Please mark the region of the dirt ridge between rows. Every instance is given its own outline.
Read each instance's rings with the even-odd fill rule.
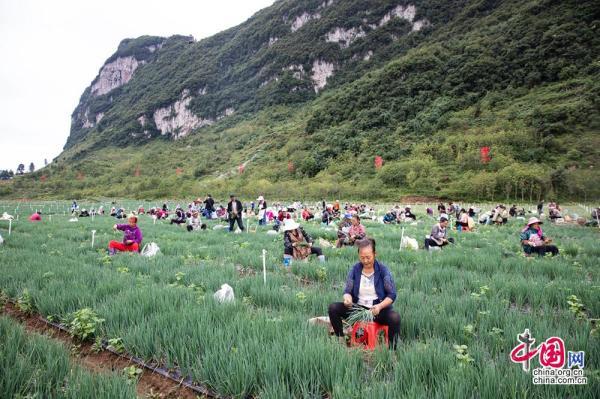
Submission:
[[[135,362],[124,357],[106,350],[95,352],[92,348],[92,343],[77,341],[66,332],[46,322],[40,315],[32,314],[26,314],[22,312],[11,302],[6,302],[0,309],[0,313],[13,319],[20,323],[28,333],[36,333],[64,343],[69,347],[77,350],[70,350],[70,358],[77,364],[94,373],[122,372],[123,368],[133,365],[139,367]],[[142,398],[154,398],[173,399],[178,398],[189,399],[218,397],[218,395],[210,396],[201,395],[193,390],[147,368],[142,368],[142,372],[137,382],[136,389],[138,396]]]

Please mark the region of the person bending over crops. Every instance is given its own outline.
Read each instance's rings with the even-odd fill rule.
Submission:
[[[110,241],[109,246],[109,255],[114,255],[118,251],[134,252],[139,251],[142,240],[142,235],[141,231],[137,225],[137,216],[130,216],[128,219],[128,224],[115,224],[113,227],[114,230],[120,230],[124,232],[124,237],[122,242],[114,241]]]
[[[457,230],[461,230],[468,231],[469,229],[469,223],[468,221],[469,217],[467,211],[463,208],[462,208],[459,213],[459,217],[457,219],[456,224]]]
[[[36,210],[29,218],[30,221],[40,221],[42,220],[40,215],[38,211]]]
[[[175,217],[171,219],[170,224],[175,224],[180,225],[186,223],[186,217],[185,213],[182,208],[178,205],[176,208],[176,212]]]
[[[307,258],[312,254],[317,255],[320,261],[324,262],[325,258],[320,247],[313,247],[313,241],[310,235],[308,235],[300,225],[292,219],[285,219],[282,225],[282,229],[284,233],[284,259],[294,260],[302,260]]]
[[[550,245],[551,239],[544,236],[540,225],[543,223],[537,217],[531,217],[520,235],[521,243],[526,256],[530,256],[534,253],[536,253],[540,256],[545,256],[546,252],[551,252],[553,256],[558,255],[559,251],[555,245]]]
[[[302,213],[301,215],[303,220],[308,221],[312,219],[314,219],[314,214],[305,206],[302,211]]]
[[[364,225],[361,224],[359,214],[355,214],[351,216],[350,223],[345,232],[342,227],[342,231],[338,231],[338,238],[336,246],[338,249],[345,245],[354,245],[357,240],[363,239],[366,235],[366,231]],[[342,225],[340,222],[340,226]]]
[[[427,251],[431,247],[442,247],[450,243],[454,243],[453,238],[448,238],[447,233],[448,219],[446,215],[444,215],[439,218],[439,222],[433,226],[431,233],[429,237],[425,239],[425,248]]]
[[[353,311],[362,311],[369,309],[375,322],[388,326],[390,348],[396,348],[400,327],[400,315],[392,309],[392,305],[396,298],[396,287],[392,276],[387,267],[376,259],[376,241],[371,238],[366,238],[357,242],[359,262],[352,267],[348,274],[343,297],[343,302],[330,303],[328,311],[330,320],[336,336],[344,338],[342,320],[350,317]]]
[[[410,206],[406,206],[404,212],[405,218],[407,219],[411,219],[414,221],[416,220],[416,216],[412,213],[411,208]]]

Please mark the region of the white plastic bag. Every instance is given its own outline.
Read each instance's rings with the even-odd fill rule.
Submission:
[[[141,251],[141,255],[147,257],[152,257],[158,254],[160,250],[159,246],[156,243],[152,242],[150,243],[145,245]]]
[[[233,302],[235,298],[233,288],[227,284],[223,284],[219,290],[215,292],[213,296],[218,302],[222,303],[229,302]]]
[[[417,240],[406,236],[402,238],[401,247],[404,248],[413,250],[417,250],[419,249]]]
[[[10,216],[7,212],[4,212],[0,218],[0,220],[14,220],[14,218],[11,214]]]

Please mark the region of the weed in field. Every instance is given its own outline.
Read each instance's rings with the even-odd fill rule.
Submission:
[[[586,314],[584,305],[581,302],[578,297],[574,295],[570,295],[568,298],[567,302],[569,306],[569,310],[575,315],[577,319],[587,319],[587,314]]]
[[[324,267],[319,267],[316,272],[318,280],[321,282],[324,282],[327,278],[327,269]]]
[[[72,313],[69,328],[71,335],[79,339],[84,340],[92,336],[96,333],[97,329],[105,320],[98,317],[96,313],[91,308],[83,308]]]
[[[123,368],[123,372],[129,384],[135,384],[141,375],[143,371],[139,368],[133,365]]]
[[[122,353],[125,352],[125,348],[123,342],[121,338],[110,338],[112,339],[108,339],[108,347],[118,353]]]
[[[94,342],[91,347],[92,352],[97,353],[101,352],[103,349],[103,339],[99,336],[97,336],[94,341]]]
[[[16,303],[16,307],[22,312],[26,314],[30,314],[34,312],[34,307],[33,300],[28,290],[26,288],[18,298]]]
[[[453,347],[456,353],[455,355],[458,360],[459,360],[461,367],[468,365],[469,365],[474,362],[474,360],[470,355],[467,350],[468,350],[468,346],[466,345],[458,345],[454,344]]]

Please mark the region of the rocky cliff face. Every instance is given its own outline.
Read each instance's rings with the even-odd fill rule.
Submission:
[[[73,113],[71,132],[65,148],[85,139],[91,132],[111,131],[111,140],[122,143],[163,136],[179,139],[214,124],[235,113],[255,112],[267,105],[308,102],[333,85],[353,80],[352,71],[361,72],[375,67],[409,46],[413,46],[425,37],[421,32],[435,27],[435,11],[430,3],[440,0],[425,0],[410,2],[395,0],[360,1],[308,0],[296,1],[280,0],[239,26],[198,42],[189,37],[175,36],[170,38],[146,37],[124,40],[115,54],[108,59],[81,98],[79,105]]]
[[[144,61],[139,61],[132,56],[120,58],[118,58],[114,61],[104,65],[101,70],[99,76],[91,86],[91,92],[93,96],[97,96],[109,93],[110,91],[123,85],[130,81],[134,73],[138,67],[144,64]]]
[[[154,111],[153,115],[153,119],[156,126],[160,131],[162,135],[170,135],[175,139],[181,138],[186,136],[194,129],[206,126],[210,126],[216,122],[212,119],[207,119],[199,118],[189,110],[189,105],[192,99],[188,90],[184,90],[181,95],[181,99],[166,107],[160,108]]]

